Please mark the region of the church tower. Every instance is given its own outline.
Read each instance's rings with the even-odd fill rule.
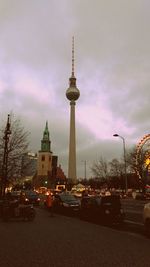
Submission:
[[[48,123],[46,120],[46,124],[45,129],[43,133],[43,139],[41,141],[41,151],[44,152],[51,152],[51,147],[50,149],[51,143],[49,135],[48,124]]]
[[[37,174],[38,179],[40,180],[42,185],[45,186],[47,185],[49,179],[50,179],[52,172],[52,159],[51,144],[49,132],[48,126],[48,122],[46,122],[46,125],[43,133],[43,137],[41,141],[41,149],[38,154]]]

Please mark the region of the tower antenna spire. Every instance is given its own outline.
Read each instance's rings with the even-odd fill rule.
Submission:
[[[74,57],[74,35],[72,38],[72,77],[74,77],[74,60],[75,62]]]

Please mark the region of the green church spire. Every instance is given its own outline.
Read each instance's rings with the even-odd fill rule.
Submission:
[[[43,133],[43,139],[41,141],[41,151],[46,152],[51,152],[51,147],[50,146],[51,144],[49,136],[48,123],[46,120],[46,124],[45,129]]]

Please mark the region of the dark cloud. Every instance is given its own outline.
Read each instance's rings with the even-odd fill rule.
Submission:
[[[82,176],[84,172],[84,160],[88,161],[88,169],[94,160],[102,156],[108,159],[122,155],[122,143],[112,138],[113,134],[117,133],[125,137],[127,145],[134,145],[144,134],[149,132],[149,114],[150,84],[149,80],[150,58],[150,43],[149,28],[150,20],[149,13],[150,3],[146,0],[125,0],[104,1],[100,0],[88,1],[58,0],[45,0],[44,4],[40,0],[26,1],[14,0],[12,4],[7,0],[0,0],[0,28],[1,32],[0,55],[0,96],[1,106],[0,110],[4,117],[11,111],[20,116],[25,126],[30,132],[31,150],[38,151],[46,121],[48,119],[52,145],[52,151],[59,156],[59,162],[67,173],[68,146],[69,132],[69,103],[65,95],[71,73],[71,37],[75,34],[75,74],[77,78],[77,86],[81,93],[76,105],[76,124],[78,176]],[[89,168],[87,176],[91,175]]]

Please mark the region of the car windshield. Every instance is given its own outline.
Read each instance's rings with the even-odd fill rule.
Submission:
[[[61,196],[60,194],[60,199],[63,201],[71,202],[72,201],[77,201],[75,197],[72,195],[66,194],[62,194]]]
[[[29,192],[26,192],[26,195],[31,196],[37,196],[39,195],[35,192],[31,192],[33,191]]]

